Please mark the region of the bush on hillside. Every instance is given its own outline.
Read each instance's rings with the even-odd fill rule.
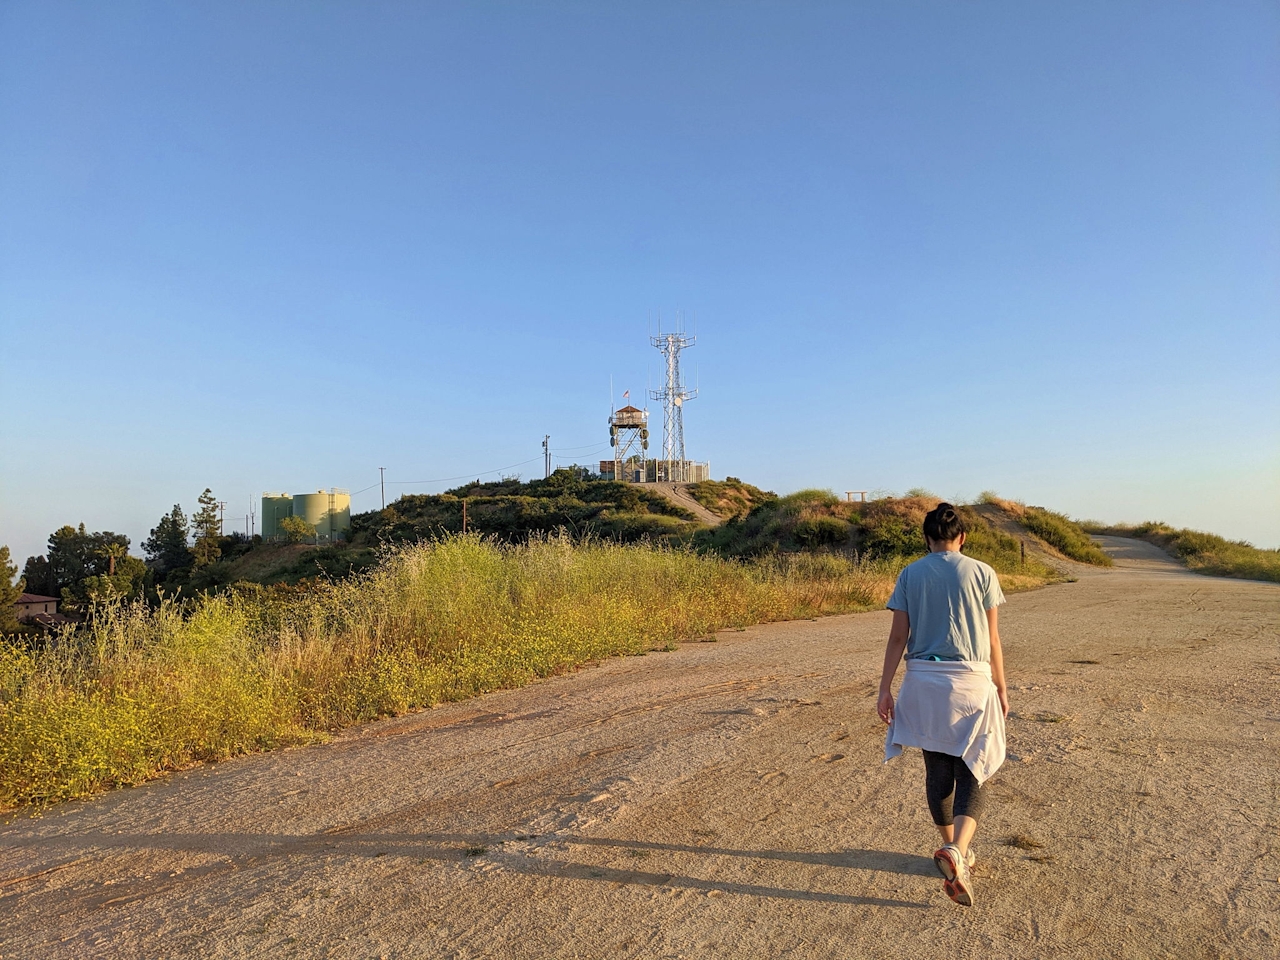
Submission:
[[[646,538],[668,538],[685,536],[699,526],[690,512],[640,485],[583,477],[578,471],[560,470],[547,479],[524,482],[508,479],[493,483],[471,483],[437,495],[405,495],[383,510],[352,517],[353,540],[359,545],[414,542],[462,532],[465,502],[467,530],[514,542],[561,530],[577,536],[590,535],[629,543]]]
[[[778,500],[776,493],[761,490],[734,477],[728,477],[723,481],[704,481],[688,484],[688,492],[698,503],[721,518],[745,517],[753,508]]]
[[[1037,507],[1025,507],[1019,520],[1026,528],[1070,558],[1085,563],[1101,566],[1113,566],[1113,559],[1099,548],[1080,525],[1065,515]]]
[[[1248,579],[1280,582],[1280,550],[1258,548],[1246,541],[1232,541],[1217,535],[1188,529],[1179,529],[1160,522],[1147,522],[1136,526],[1118,525],[1112,526],[1090,525],[1091,532],[1140,538],[1157,545],[1182,561],[1191,569],[1205,574]]]

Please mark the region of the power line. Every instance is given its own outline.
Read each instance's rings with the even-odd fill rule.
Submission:
[[[448,482],[465,479],[477,478],[532,463],[541,460],[546,461],[547,454],[535,458],[484,471],[474,471],[459,475],[448,477],[408,481],[385,480],[382,476],[379,481],[351,493],[352,497],[386,485],[419,485]],[[547,450],[549,454],[557,455],[577,451],[593,452],[604,448],[605,444],[597,443],[571,447],[554,447]],[[381,473],[386,468],[379,468]]]
[[[444,482],[483,476],[535,462],[543,458],[539,456],[528,460],[485,471],[470,472],[457,476],[414,481],[387,481],[391,483],[405,485],[415,485]]]

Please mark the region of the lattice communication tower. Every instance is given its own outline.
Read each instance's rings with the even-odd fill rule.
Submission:
[[[682,416],[684,403],[697,397],[697,389],[687,389],[682,378],[679,363],[680,351],[696,344],[696,336],[675,332],[650,337],[651,342],[662,354],[666,362],[666,377],[663,389],[650,391],[651,398],[663,402],[664,432],[662,458],[656,478],[677,482],[686,482],[689,467],[686,457]]]

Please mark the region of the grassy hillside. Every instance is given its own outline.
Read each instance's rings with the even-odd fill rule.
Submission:
[[[990,492],[984,492],[981,497],[983,502],[996,505],[1014,520],[1068,558],[1097,566],[1113,566],[1113,560],[1093,542],[1082,525],[1063,514],[1001,498]]]
[[[1148,522],[1137,525],[1106,525],[1091,523],[1085,525],[1089,531],[1098,534],[1132,537],[1146,540],[1160,547],[1182,561],[1192,570],[1211,575],[1280,582],[1280,550],[1256,548],[1246,541],[1231,541],[1213,534],[1187,529],[1178,529],[1159,522]]]
[[[925,514],[940,501],[926,495],[879,499],[863,503],[840,500],[831,491],[807,490],[763,503],[744,517],[734,517],[717,529],[699,532],[694,540],[698,548],[726,556],[747,558],[803,552],[845,553],[880,560],[908,560],[925,554],[926,548],[921,528]],[[1059,578],[1053,570],[1033,559],[1023,561],[1018,540],[996,529],[972,508],[959,508],[969,530],[964,552],[993,566],[1001,574],[1025,577],[1038,582]]]
[[[189,592],[223,589],[236,582],[295,583],[312,578],[339,579],[369,568],[387,546],[421,542],[462,533],[464,504],[468,530],[511,544],[558,532],[625,543],[647,541],[674,544],[692,543],[702,552],[732,558],[753,558],[811,553],[841,553],[879,559],[909,559],[924,554],[921,520],[939,499],[923,493],[864,502],[847,502],[824,490],[807,490],[781,497],[735,478],[691,484],[687,488],[696,501],[727,520],[717,529],[706,529],[687,511],[646,486],[589,478],[574,470],[562,470],[543,480],[467,484],[438,495],[405,495],[384,509],[353,516],[351,542],[323,546],[270,544],[237,550],[233,556],[202,571]],[[1061,514],[987,496],[1008,515],[1067,556],[1089,563],[1110,564],[1110,558],[1096,548],[1078,525]],[[1019,541],[995,528],[973,509],[962,508],[970,529],[966,553],[990,563],[1003,574],[1025,576],[1039,583],[1056,575],[1040,563],[1022,560]]]
[[[699,526],[690,513],[641,485],[586,478],[571,470],[559,470],[548,479],[523,482],[511,479],[495,483],[473,483],[436,495],[406,495],[383,510],[352,517],[353,544],[412,542],[462,532],[464,501],[466,505],[467,529],[515,543],[533,535],[564,530],[576,536],[590,535],[621,542],[686,536]]]
[[[744,517],[757,507],[778,500],[777,494],[770,491],[763,491],[734,477],[728,477],[723,481],[710,480],[689,484],[688,491],[694,500],[720,518]]]
[[[588,478],[573,470],[561,470],[546,479],[523,482],[516,480],[468,484],[437,495],[405,495],[383,510],[353,515],[350,541],[324,545],[228,541],[224,559],[198,571],[183,587],[184,594],[223,590],[234,583],[295,584],[311,578],[336,579],[370,569],[385,546],[426,541],[463,532],[463,502],[469,531],[507,542],[521,542],[531,537],[565,531],[574,536],[596,537],[619,542],[647,540],[673,543],[687,540],[700,526],[690,512],[642,486]]]

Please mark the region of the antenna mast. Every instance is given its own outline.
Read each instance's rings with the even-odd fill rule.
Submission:
[[[666,377],[663,389],[650,392],[651,399],[662,401],[664,417],[664,435],[662,461],[658,467],[665,467],[666,476],[655,478],[676,482],[684,482],[688,479],[682,415],[684,402],[697,398],[698,388],[688,390],[683,381],[679,365],[679,357],[682,350],[695,345],[696,337],[683,332],[677,319],[677,331],[650,337],[651,342],[662,354],[666,363]]]

